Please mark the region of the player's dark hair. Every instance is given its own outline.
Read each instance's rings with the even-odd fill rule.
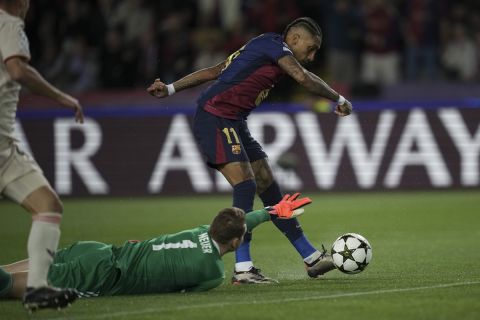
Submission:
[[[308,17],[301,17],[296,19],[286,26],[286,27],[283,32],[283,37],[285,38],[287,34],[292,27],[300,26],[307,30],[313,35],[322,38],[323,35],[320,27],[312,18]]]
[[[214,219],[210,226],[209,231],[209,236],[217,242],[222,244],[226,244],[235,238],[240,238],[243,236],[245,229],[244,230],[245,220],[245,212],[241,209],[233,207],[229,208],[226,208],[220,211]]]

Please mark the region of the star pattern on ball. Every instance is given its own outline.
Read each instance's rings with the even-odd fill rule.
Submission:
[[[335,266],[339,270],[348,274],[355,274],[364,270],[370,263],[372,254],[372,250],[368,241],[362,235],[351,233],[343,235],[336,239],[331,248],[331,252]]]
[[[343,258],[343,262],[347,261],[349,259],[355,261],[354,256],[353,258],[352,253],[355,251],[350,249],[349,249],[345,243],[344,248],[344,250],[338,253],[341,254]]]

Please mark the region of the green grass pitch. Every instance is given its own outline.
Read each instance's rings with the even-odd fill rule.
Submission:
[[[65,311],[40,311],[30,316],[23,310],[19,301],[0,301],[0,319],[243,319],[425,319],[480,319],[480,190],[469,191],[361,193],[349,194],[306,194],[315,200],[300,219],[308,238],[319,247],[322,242],[328,248],[336,237],[349,231],[363,234],[373,246],[373,260],[364,272],[357,275],[346,275],[334,270],[319,280],[308,279],[301,260],[289,243],[272,224],[266,223],[255,230],[252,251],[255,262],[267,275],[279,279],[280,285],[232,286],[229,282],[233,265],[233,254],[225,255],[226,281],[222,286],[209,292],[193,294],[172,294],[81,299]],[[65,200],[65,217],[62,227],[61,247],[77,240],[95,240],[119,244],[128,239],[143,239],[208,223],[219,209],[229,205],[231,196],[176,197]],[[0,265],[24,258],[30,218],[22,209],[6,201],[0,201]]]

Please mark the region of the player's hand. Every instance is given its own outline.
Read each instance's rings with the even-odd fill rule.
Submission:
[[[277,215],[281,219],[290,219],[296,217],[300,215],[304,212],[303,206],[310,204],[313,201],[308,197],[297,199],[301,193],[296,193],[292,195],[286,194],[283,198],[279,203],[272,207],[268,207],[267,209],[271,215]]]
[[[81,123],[85,122],[84,121],[84,116],[82,107],[77,99],[67,94],[62,94],[64,95],[61,95],[58,101],[61,105],[65,107],[73,110],[75,114],[75,121]]]
[[[336,105],[334,113],[342,117],[345,116],[349,116],[347,115],[351,114],[353,108],[351,102],[347,100],[345,100],[345,102],[341,105]]]
[[[147,92],[151,95],[158,98],[162,98],[168,96],[168,91],[165,83],[164,83],[158,78],[147,88]]]

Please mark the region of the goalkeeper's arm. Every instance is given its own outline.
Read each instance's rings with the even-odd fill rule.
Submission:
[[[271,207],[267,207],[263,209],[250,212],[246,214],[246,218],[247,230],[250,231],[257,226],[262,223],[270,220],[272,216],[276,216],[281,219],[290,219],[301,215],[304,211],[303,207],[311,203],[312,201],[309,197],[302,198],[298,198],[301,193],[296,193],[293,195],[286,194],[282,200],[276,205]]]
[[[266,208],[264,209],[252,211],[246,214],[245,218],[245,222],[247,226],[247,230],[250,231],[262,223],[269,221],[271,218],[269,213]]]

